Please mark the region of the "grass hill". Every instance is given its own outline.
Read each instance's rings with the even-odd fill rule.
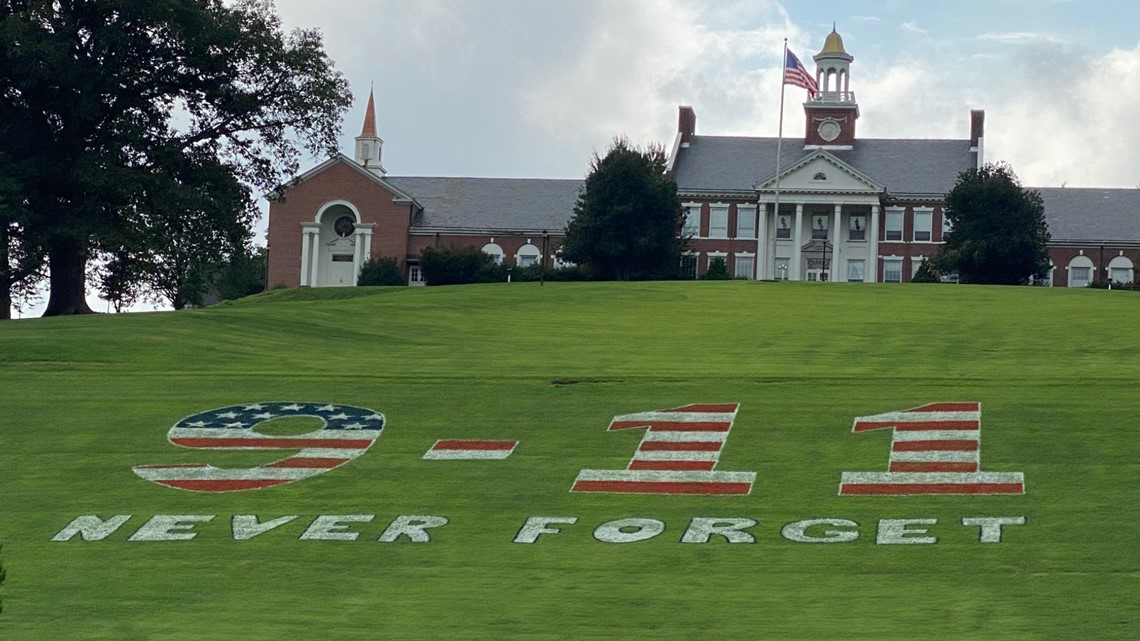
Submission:
[[[1136,639],[1140,628],[1140,399],[1137,297],[1125,292],[1024,288],[732,282],[563,283],[421,288],[278,291],[205,310],[0,323],[0,556],[6,568],[0,640],[527,639],[914,639]],[[168,430],[185,418],[219,407],[296,402],[368,408],[386,416],[385,428],[370,450],[340,467],[279,487],[239,492],[188,492],[151,483],[132,472],[133,466],[210,464],[234,469],[262,466],[289,453],[179,448],[167,441]],[[981,402],[981,469],[1025,474],[1023,496],[839,496],[841,473],[887,471],[891,430],[852,433],[853,418],[944,402]],[[757,474],[751,494],[734,497],[570,492],[581,469],[625,470],[646,430],[606,431],[613,417],[689,404],[741,404],[715,469]],[[423,460],[438,439],[518,440],[514,453],[504,460]],[[755,542],[682,543],[694,518],[756,520],[741,530]],[[811,527],[818,539],[829,529],[859,534],[850,542],[803,544],[780,534],[785,525],[813,518],[853,523]],[[426,542],[377,540],[401,517],[443,517]],[[128,516],[99,540],[54,541],[77,517],[96,516],[104,524]],[[961,520],[976,517],[1024,517],[1024,525],[1005,525],[1000,543],[979,543],[980,529]],[[259,432],[289,437],[319,427],[319,421],[294,418],[267,422]],[[530,544],[517,542],[529,517],[571,518]],[[936,544],[889,544],[891,527],[911,530],[902,539],[937,538]],[[665,531],[645,540],[614,544],[615,531],[633,539],[660,521]],[[254,523],[263,533],[236,541],[235,532]]]

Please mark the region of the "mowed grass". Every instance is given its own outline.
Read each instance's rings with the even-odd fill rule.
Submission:
[[[1140,297],[1130,293],[995,287],[696,282],[690,283],[522,284],[434,288],[276,292],[206,310],[0,323],[0,555],[7,569],[0,640],[693,639],[1140,639]],[[387,428],[364,456],[315,478],[267,490],[219,494],[182,492],[143,481],[130,470],[134,465],[192,463],[251,467],[280,458],[280,453],[188,450],[167,443],[167,429],[186,415],[257,401],[312,401],[369,407],[387,415]],[[890,432],[851,433],[852,418],[940,401],[982,402],[982,468],[1025,473],[1024,496],[839,497],[843,471],[886,471]],[[613,415],[718,401],[742,405],[717,469],[758,473],[750,496],[714,497],[570,493],[579,469],[624,469],[644,432],[606,432]],[[518,449],[505,461],[424,461],[421,455],[440,438],[518,439]],[[756,518],[754,544],[679,542],[692,517]],[[189,542],[130,542],[128,537],[154,514],[215,515]],[[783,524],[816,517],[857,521],[859,540],[840,544],[804,544],[781,538]],[[632,516],[662,520],[667,530],[651,540],[625,544],[601,543],[591,535],[600,523]],[[937,519],[934,545],[875,545],[879,519]],[[450,519],[427,543],[376,541],[396,515],[439,515]],[[103,541],[49,540],[77,515],[133,516]],[[316,515],[375,514],[372,522],[351,524],[357,541],[299,540]],[[511,542],[527,516],[576,516],[579,521],[530,545]],[[229,519],[238,514],[299,518],[249,541],[233,541]],[[1023,516],[1027,524],[1006,527],[1003,543],[983,545],[962,517]]]

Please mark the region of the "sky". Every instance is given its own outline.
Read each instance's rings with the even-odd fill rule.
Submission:
[[[752,0],[277,0],[277,10],[287,28],[319,28],[327,51],[351,85],[356,100],[343,125],[342,150],[351,155],[370,87],[374,88],[384,164],[390,175],[584,178],[594,153],[603,153],[614,137],[624,135],[636,144],[672,144],[679,104],[695,108],[698,135],[776,136],[779,126],[781,55],[784,39],[814,73],[812,58],[835,25],[853,59],[850,86],[860,103],[859,137],[967,139],[970,109],[986,111],[985,160],[1009,162],[1026,186],[1140,187],[1140,6],[1129,1],[1006,0],[906,1],[822,0],[786,3]],[[787,87],[784,135],[804,135],[803,90]],[[264,244],[264,219],[257,229],[257,244]],[[107,303],[92,299],[93,308],[103,311]]]
[[[1140,7],[1134,3],[1007,0],[937,2],[859,1],[767,2],[763,0],[339,0],[277,0],[285,25],[321,28],[329,54],[349,80],[357,100],[344,125],[343,148],[351,154],[352,137],[359,133],[369,86],[375,87],[379,132],[384,139],[384,164],[391,175],[582,178],[595,151],[603,152],[614,136],[625,135],[638,144],[673,142],[679,104],[695,108],[698,134],[776,136],[779,122],[780,56],[784,38],[809,68],[834,24],[854,60],[850,85],[860,104],[859,136],[899,138],[968,138],[970,109],[986,110],[986,160],[1008,160],[1026,185],[1139,187],[1140,179]],[[784,135],[803,136],[802,89],[787,88]]]

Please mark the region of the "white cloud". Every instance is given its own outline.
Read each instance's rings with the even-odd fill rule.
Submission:
[[[1066,42],[1063,39],[1053,34],[1041,32],[1002,32],[1000,33],[986,33],[976,36],[975,39],[983,41],[995,42],[1003,44],[1018,45],[1044,43],[1051,43],[1058,44]]]
[[[900,29],[903,31],[916,34],[924,35],[928,34],[928,30],[921,28],[915,21],[907,21],[900,24]]]

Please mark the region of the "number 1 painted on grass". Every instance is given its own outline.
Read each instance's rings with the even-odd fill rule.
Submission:
[[[756,476],[755,472],[720,472],[714,470],[738,411],[739,404],[695,404],[670,409],[615,416],[608,431],[645,428],[646,432],[626,470],[581,470],[572,488],[572,492],[630,493],[634,494],[749,495]]]
[[[888,429],[893,431],[888,471],[884,473],[844,472],[841,479],[839,495],[935,495],[958,494],[1024,494],[1023,473],[980,472],[980,403],[935,403],[901,411],[858,417],[854,421],[853,432]]]

